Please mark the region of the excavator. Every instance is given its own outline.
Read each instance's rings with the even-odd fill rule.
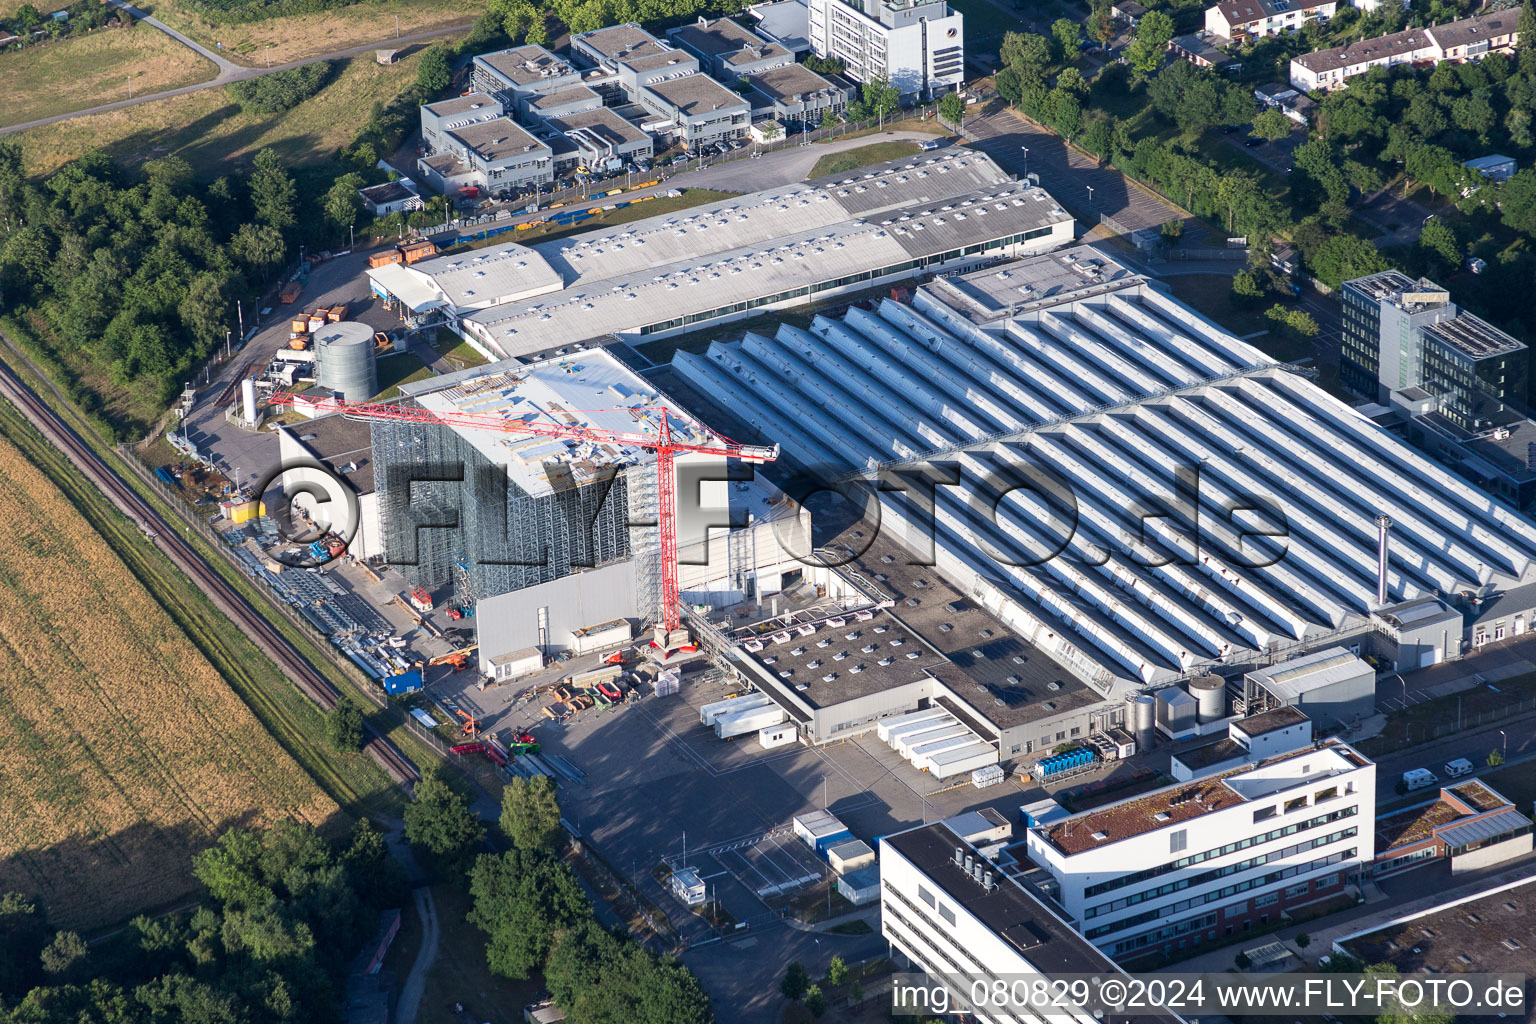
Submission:
[[[480,728],[478,720],[463,710],[455,708],[453,713],[463,720],[462,730],[463,734],[472,738],[478,739],[480,732]]]

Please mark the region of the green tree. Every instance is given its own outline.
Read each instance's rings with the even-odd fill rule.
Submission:
[[[454,860],[466,855],[484,839],[484,828],[471,811],[467,799],[454,791],[439,770],[428,770],[416,785],[412,801],[406,805],[403,813],[405,837],[409,842],[445,859]]]
[[[965,112],[965,103],[957,92],[946,92],[940,100],[938,106],[938,115],[941,121],[956,129],[960,128]]]
[[[889,77],[884,74],[877,74],[864,83],[862,89],[862,100],[870,115],[883,127],[883,121],[899,108],[900,94],[898,89],[890,83]]]
[[[41,14],[35,6],[29,3],[20,6],[10,20],[13,29],[20,34],[25,34],[37,26],[41,21]]]
[[[1499,205],[1503,224],[1510,229],[1527,235],[1536,236],[1536,169],[1525,167],[1501,185],[1499,189]]]
[[[1252,121],[1252,134],[1271,142],[1288,137],[1293,127],[1293,122],[1278,108],[1270,107],[1259,113]]]
[[[1304,932],[1300,932],[1295,936],[1294,941],[1299,949],[1306,949],[1311,943],[1310,936]]]
[[[232,238],[230,246],[234,256],[252,271],[259,272],[264,281],[268,278],[272,270],[282,263],[285,253],[285,245],[281,232],[270,224],[246,223],[241,226]]]
[[[435,98],[451,85],[452,75],[449,52],[444,44],[439,43],[428,47],[421,55],[418,62],[417,79],[418,90],[427,98]]]
[[[1156,71],[1162,64],[1166,56],[1167,46],[1174,34],[1174,22],[1169,15],[1161,11],[1149,11],[1137,24],[1135,39],[1126,49],[1124,55],[1134,71],[1146,75]]]
[[[477,858],[470,874],[470,889],[474,905],[467,919],[488,934],[487,961],[492,973],[514,979],[526,979],[544,967],[557,936],[591,918],[591,907],[569,868],[548,854],[512,849],[499,856],[484,854]]]
[[[1517,22],[1518,41],[1517,46],[1517,58],[1519,71],[1524,75],[1536,76],[1536,7],[1531,0],[1524,0]]]
[[[1459,269],[1462,260],[1461,249],[1452,228],[1437,216],[1423,224],[1420,230],[1418,245],[1434,258],[1438,259],[1443,269]]]
[[[784,997],[791,1000],[799,1000],[807,991],[810,985],[809,973],[800,961],[792,961],[788,966],[780,985],[780,990]]]
[[[349,173],[338,177],[324,196],[322,203],[326,219],[337,228],[343,238],[347,237],[347,233],[354,224],[363,207],[362,199],[358,191],[363,182],[360,176],[354,173]]]
[[[504,786],[501,805],[500,828],[513,845],[523,850],[553,852],[559,848],[563,834],[560,809],[555,786],[548,776],[538,775],[531,779],[515,777]]]
[[[805,993],[803,1001],[806,1008],[814,1018],[818,1019],[823,1016],[828,1008],[828,1001],[820,986],[812,984]]]
[[[1079,98],[1086,97],[1090,91],[1090,85],[1077,68],[1068,66],[1057,75],[1056,88]]]
[[[1063,63],[1071,63],[1080,56],[1081,47],[1080,43],[1081,29],[1077,21],[1064,17],[1055,20],[1051,26],[1051,32],[1056,44],[1058,60]]]
[[[1013,70],[1027,87],[1038,85],[1043,82],[1045,73],[1051,62],[1051,49],[1049,41],[1043,36],[1033,33],[1006,32],[1000,47],[999,58],[1006,68]]]
[[[783,135],[783,130],[777,121],[770,120],[762,124],[761,129],[762,138],[766,141],[772,141]]]
[[[1176,243],[1182,238],[1184,231],[1184,221],[1179,218],[1171,218],[1162,223],[1160,232],[1163,239],[1170,244]]]
[[[13,892],[0,893],[0,949],[7,951],[0,958],[0,999],[20,997],[39,981],[40,956],[47,941],[47,920],[40,907],[26,896]]]
[[[59,931],[40,954],[43,970],[54,984],[68,984],[80,978],[88,952],[88,948],[82,937],[75,931]]]
[[[259,220],[280,231],[296,224],[295,205],[297,191],[292,179],[283,168],[275,151],[265,147],[256,154],[250,184],[250,194],[252,205]]]
[[[363,716],[361,706],[344,694],[326,716],[326,733],[328,742],[335,751],[346,753],[361,751],[363,732]]]
[[[222,339],[230,321],[228,301],[223,291],[224,281],[220,275],[213,272],[204,272],[196,275],[189,284],[187,292],[177,308],[180,320],[190,335],[206,347],[210,347]]]
[[[1235,955],[1234,963],[1238,971],[1246,971],[1250,967],[1252,962],[1250,957],[1245,953],[1241,951]]]
[[[1234,297],[1239,304],[1250,305],[1254,304],[1265,296],[1267,289],[1265,282],[1258,272],[1250,268],[1241,271],[1234,276],[1232,291]]]
[[[1315,276],[1331,288],[1339,288],[1343,281],[1375,273],[1388,268],[1388,264],[1374,245],[1356,235],[1342,233],[1331,236],[1307,259]]]
[[[1499,768],[1504,762],[1504,758],[1502,754],[1499,750],[1491,750],[1485,761],[1488,768]]]
[[[829,964],[827,972],[827,979],[832,986],[839,987],[844,983],[848,975],[848,969],[846,963],[840,955],[834,955]]]

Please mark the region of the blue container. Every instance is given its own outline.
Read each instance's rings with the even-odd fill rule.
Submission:
[[[389,677],[384,680],[384,688],[389,695],[401,695],[421,690],[423,685],[420,670],[412,670]]]
[[[164,466],[156,468],[155,475],[165,483],[174,486],[175,482],[174,475]]]

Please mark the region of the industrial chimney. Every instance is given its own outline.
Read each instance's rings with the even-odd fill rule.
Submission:
[[[1381,607],[1386,605],[1388,601],[1388,534],[1393,522],[1386,514],[1380,514],[1375,518],[1379,529],[1378,548],[1378,559],[1377,606]]]

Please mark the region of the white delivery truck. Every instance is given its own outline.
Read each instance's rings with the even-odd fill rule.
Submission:
[[[1459,758],[1448,762],[1443,765],[1443,770],[1448,778],[1456,778],[1471,774],[1474,770],[1474,765],[1469,759]]]
[[[1418,768],[1402,773],[1402,782],[1407,790],[1411,791],[1435,785],[1438,783],[1438,778],[1431,770],[1423,768]]]

